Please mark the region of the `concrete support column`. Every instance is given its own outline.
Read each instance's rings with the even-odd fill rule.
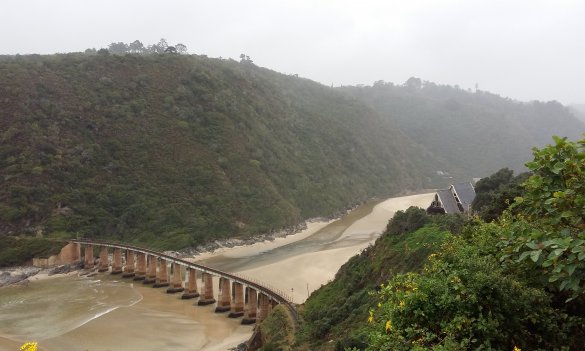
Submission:
[[[81,253],[80,252],[80,245],[77,243],[73,242],[69,242],[65,247],[63,247],[59,255],[61,260],[63,263],[72,264],[76,264],[80,262]]]
[[[132,250],[126,250],[126,260],[124,268],[124,272],[122,276],[123,278],[127,278],[134,277],[135,275],[135,252]]]
[[[248,287],[246,290],[247,302],[245,315],[241,323],[246,325],[249,324],[253,324],[256,322],[257,310],[257,306],[258,302],[257,293],[255,289]]]
[[[234,300],[232,304],[230,313],[229,313],[228,317],[232,318],[236,318],[240,317],[244,315],[244,286],[240,283],[234,282],[232,287],[233,289]]]
[[[121,249],[119,248],[114,248],[113,253],[113,262],[111,274],[120,274],[122,271],[122,266]]]
[[[197,291],[197,283],[196,278],[197,272],[196,270],[192,268],[188,268],[187,273],[188,271],[188,279],[187,288],[185,292],[183,294],[181,298],[184,299],[189,299],[194,298],[199,296],[199,293]]]
[[[216,307],[215,312],[228,312],[231,308],[231,283],[229,279],[224,278],[220,278],[219,287],[220,291],[219,296],[219,300]]]
[[[92,269],[95,267],[94,266],[93,245],[87,244],[85,247],[85,253],[84,268],[87,269]]]
[[[146,254],[142,253],[137,253],[137,258],[136,269],[135,273],[134,280],[144,280],[146,275]]]
[[[257,322],[259,323],[263,321],[268,315],[271,309],[271,305],[269,297],[262,293],[261,292],[258,296],[259,304],[259,309],[257,317]]]
[[[78,243],[72,243],[71,250],[71,255],[72,263],[76,263],[81,261],[81,245]]]
[[[167,289],[167,293],[173,293],[185,291],[184,290],[182,282],[181,265],[177,263],[173,263],[172,266],[172,281],[169,288]]]
[[[203,272],[202,275],[202,280],[204,285],[202,293],[203,293],[198,302],[198,305],[207,305],[215,303],[216,301],[214,298],[213,288],[213,284],[212,275],[208,273]]]
[[[159,261],[158,271],[156,277],[156,282],[153,287],[157,288],[160,287],[165,287],[169,286],[168,277],[168,271],[167,262],[166,260],[161,258]]]
[[[143,282],[143,284],[151,284],[156,282],[157,266],[157,261],[156,257],[152,255],[148,255],[148,272],[146,277]]]
[[[98,272],[105,272],[109,270],[109,264],[108,249],[105,245],[100,248],[100,260],[99,265]]]

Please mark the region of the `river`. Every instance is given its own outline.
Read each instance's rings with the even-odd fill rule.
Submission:
[[[194,306],[194,300],[181,300],[179,296],[166,294],[164,289],[157,289],[107,274],[99,274],[93,277],[68,276],[35,281],[34,276],[29,286],[12,286],[0,290],[0,350],[18,350],[18,346],[26,341],[38,341],[41,350],[177,350],[225,350],[246,340],[251,334],[252,326],[240,326],[239,320],[229,319],[223,314],[215,314],[212,306]],[[295,302],[302,303],[312,291],[333,278],[340,266],[375,240],[383,230],[395,211],[405,209],[411,205],[426,207],[434,194],[421,194],[366,203],[338,220],[309,223],[307,230],[291,236],[248,246],[231,248],[197,256],[194,260],[225,271],[236,272],[268,283],[291,294]]]

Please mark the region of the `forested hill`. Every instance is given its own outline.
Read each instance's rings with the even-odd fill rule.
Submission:
[[[505,167],[519,171],[524,170],[523,164],[531,157],[531,148],[535,146],[541,147],[551,142],[551,135],[565,136],[577,141],[585,130],[584,122],[575,117],[572,111],[557,102],[535,102],[523,103],[479,90],[472,92],[449,86],[435,84],[431,82],[424,82],[417,78],[410,78],[404,85],[396,85],[379,81],[370,86],[337,88],[362,100],[382,115],[388,122],[398,126],[404,133],[431,153],[433,159],[443,166],[442,171],[446,171],[456,179],[471,177],[483,177]]]
[[[121,239],[166,248],[182,248],[215,239],[264,233],[294,225],[309,217],[328,215],[370,197],[397,194],[402,191],[443,186],[453,178],[437,175],[437,170],[446,171],[458,181],[484,176],[504,166],[517,169],[530,157],[530,147],[548,142],[552,134],[576,138],[585,128],[559,103],[519,103],[481,92],[473,93],[411,79],[403,87],[381,82],[371,87],[330,88],[314,82],[255,66],[245,55],[241,62],[178,54],[112,55],[103,49],[96,53],[0,57],[0,234],[41,234],[57,237],[85,236]]]
[[[404,189],[416,189],[428,185],[425,153],[415,146],[395,127],[363,104],[340,92],[308,80],[281,74],[255,66],[248,59],[240,62],[185,55],[68,55],[4,57],[0,62],[0,229],[1,235],[43,233],[47,236],[66,237],[74,236],[107,237],[139,242],[163,248],[182,248],[213,239],[262,233],[292,225],[305,218],[330,214],[371,196],[395,194]]]

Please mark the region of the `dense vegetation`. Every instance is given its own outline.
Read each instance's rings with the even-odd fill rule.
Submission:
[[[267,232],[295,224],[305,218],[327,215],[375,195],[387,195],[426,186],[424,160],[397,129],[362,104],[334,90],[308,80],[276,73],[256,66],[246,60],[240,62],[185,55],[112,55],[103,52],[95,55],[71,54],[64,55],[3,57],[0,61],[0,234],[41,234],[59,237],[82,236],[115,238],[165,248],[182,248],[218,238]]]
[[[289,315],[286,308],[282,305],[277,305],[260,325],[261,341],[262,346],[259,351],[272,351],[289,349],[290,345],[294,342],[294,331],[292,325],[292,320]]]
[[[500,217],[505,210],[513,203],[514,199],[522,194],[522,188],[521,184],[530,176],[529,172],[522,173],[517,176],[513,176],[513,171],[507,168],[504,168],[488,177],[483,178],[478,181],[475,186],[476,196],[472,204],[473,212],[487,222],[494,220]]]
[[[575,117],[571,110],[555,101],[545,103],[536,101],[527,103],[510,100],[491,93],[479,90],[472,92],[449,86],[439,85],[411,77],[404,85],[396,85],[379,81],[370,86],[354,87],[344,87],[339,89],[365,102],[388,120],[392,122],[413,141],[429,153],[430,157],[438,162],[441,171],[445,171],[457,181],[474,177],[484,177],[503,167],[507,167],[518,172],[526,171],[523,165],[530,159],[530,149],[535,146],[541,147],[548,143],[551,135],[565,136],[572,140],[578,140],[585,129],[583,122]]]
[[[2,245],[0,245],[0,267],[29,264],[33,258],[48,258],[49,256],[58,254],[65,243],[60,241],[50,240],[44,238],[28,237],[18,237],[8,236],[2,238]]]
[[[527,164],[532,174],[522,184],[521,193],[497,219],[488,223],[477,217],[466,224],[460,232],[442,233],[435,228],[425,236],[434,242],[434,253],[403,269],[387,266],[386,270],[396,269],[391,277],[381,277],[375,267],[385,258],[401,262],[410,260],[411,251],[400,254],[382,246],[389,236],[388,232],[369,251],[378,253],[382,258],[366,260],[367,251],[347,264],[362,262],[359,270],[366,280],[379,284],[377,289],[369,287],[370,295],[363,292],[348,298],[357,309],[359,317],[350,321],[349,313],[337,320],[326,319],[315,314],[315,304],[320,304],[321,311],[334,310],[340,300],[329,297],[353,276],[354,270],[342,269],[334,281],[313,294],[306,303],[305,330],[297,337],[314,348],[332,349],[331,345],[322,343],[323,338],[338,338],[337,349],[370,350],[580,350],[585,343],[585,141],[570,142],[563,138],[554,138],[555,143],[542,149],[534,149],[534,161]],[[482,185],[496,200],[505,197],[514,181],[511,171],[504,169],[487,178]],[[418,223],[423,215],[407,216],[401,212],[392,220],[389,227],[414,229],[419,226],[399,225],[393,222],[410,218],[412,223]],[[360,337],[344,338],[337,327],[343,324],[347,334]],[[406,235],[403,240],[416,237],[419,230]],[[432,236],[441,235],[440,245]],[[325,328],[318,323],[330,323]]]

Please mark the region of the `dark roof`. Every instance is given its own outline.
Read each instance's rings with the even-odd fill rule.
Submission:
[[[460,211],[454,198],[450,190],[448,189],[444,189],[442,190],[438,190],[437,193],[438,198],[441,203],[443,208],[445,211],[445,213],[460,213]]]
[[[468,183],[461,183],[453,184],[452,187],[456,196],[457,196],[459,200],[463,206],[466,211],[467,209],[467,205],[470,205],[473,201],[476,195],[474,188],[471,183],[467,182]]]

